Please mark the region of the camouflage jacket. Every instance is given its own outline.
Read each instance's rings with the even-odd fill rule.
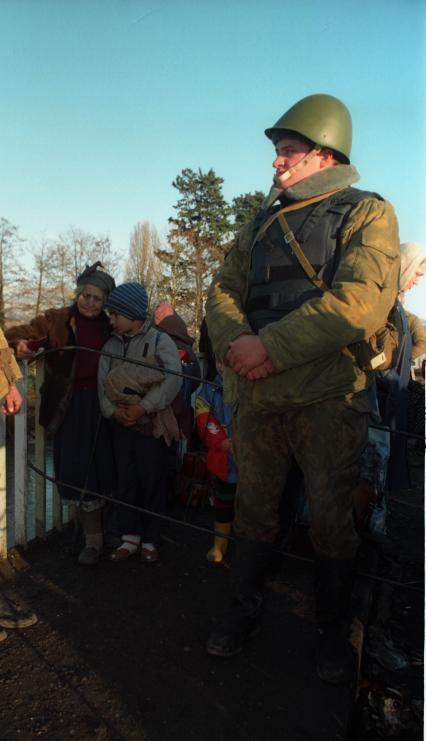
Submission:
[[[10,389],[10,385],[14,384],[22,378],[22,375],[13,353],[10,349],[2,330],[0,330],[0,399],[2,399],[6,396]]]
[[[259,334],[278,373],[265,379],[249,381],[236,375],[228,366],[224,370],[225,399],[230,404],[243,399],[259,412],[278,411],[297,405],[304,405],[331,398],[344,397],[367,388],[370,382],[346,346],[368,338],[384,324],[397,296],[400,259],[398,224],[391,204],[369,195],[352,208],[339,236],[342,249],[339,263],[329,291],[306,302],[296,310],[260,330]],[[243,333],[253,333],[244,310],[247,293],[251,251],[255,230],[253,221],[241,230],[223,265],[213,279],[206,306],[207,325],[217,357],[223,362],[230,342]],[[350,164],[323,169],[285,192],[292,208],[305,206],[308,199],[352,184],[359,176]]]

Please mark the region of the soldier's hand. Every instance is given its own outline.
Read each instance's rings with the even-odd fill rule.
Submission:
[[[268,358],[265,362],[248,372],[246,376],[248,380],[256,380],[267,377],[276,373],[277,372],[271,361]]]
[[[20,393],[14,384],[11,384],[9,391],[4,400],[2,408],[2,412],[6,415],[13,415],[19,412],[22,404],[22,397]]]
[[[268,359],[268,355],[266,349],[261,340],[258,336],[254,335],[243,334],[238,337],[234,341],[230,343],[226,357],[227,361],[234,371],[238,373],[242,376],[246,376],[253,369],[263,364]]]

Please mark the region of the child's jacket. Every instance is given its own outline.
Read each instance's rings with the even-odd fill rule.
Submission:
[[[179,392],[182,382],[181,377],[165,372],[167,368],[173,371],[181,372],[181,364],[175,344],[167,335],[158,331],[147,324],[136,334],[127,339],[120,335],[113,333],[102,349],[122,357],[119,359],[101,356],[98,371],[98,390],[101,409],[103,415],[108,418],[112,417],[115,407],[107,397],[105,391],[105,382],[108,375],[111,370],[133,359],[140,361],[144,361],[161,369],[164,368],[164,379],[159,383],[153,384],[146,393],[141,403],[147,413],[150,414],[164,409],[172,403]]]
[[[235,461],[233,455],[219,448],[222,441],[232,436],[232,406],[223,403],[223,387],[217,388],[207,384],[203,384],[196,397],[195,404],[196,426],[200,438],[207,449],[207,465],[210,472],[218,478],[229,483],[235,483],[237,479],[237,473]],[[214,379],[215,383],[222,384],[223,380],[220,374]]]

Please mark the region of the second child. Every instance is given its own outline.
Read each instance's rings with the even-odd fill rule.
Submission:
[[[197,431],[201,440],[207,448],[207,467],[213,477],[213,490],[215,517],[214,529],[215,533],[213,546],[209,550],[206,556],[208,561],[216,563],[223,563],[228,546],[228,537],[231,533],[234,516],[234,504],[236,491],[237,471],[232,448],[232,406],[224,403],[222,370],[222,366],[217,364],[217,374],[214,380],[216,388],[207,383],[203,384],[196,397],[195,404],[196,423]]]
[[[166,510],[166,480],[168,448],[164,436],[156,437],[154,433],[154,418],[157,413],[169,407],[179,392],[182,381],[180,377],[167,373],[168,369],[179,372],[181,368],[179,356],[174,342],[165,334],[152,327],[148,319],[148,296],[144,286],[135,282],[121,284],[110,293],[106,306],[110,317],[113,333],[103,349],[115,355],[119,355],[121,359],[102,356],[99,366],[98,382],[100,402],[103,416],[112,419],[113,439],[118,472],[118,496],[121,501],[161,514]],[[141,548],[143,562],[153,562],[157,560],[160,541],[160,523],[158,518],[141,514],[127,507],[119,507],[117,517],[122,542],[111,554],[112,561],[121,561],[136,553]],[[139,403],[134,403],[135,388],[125,388],[123,392],[129,394],[129,404],[111,402],[106,393],[105,386],[109,374],[120,366],[138,368],[135,364],[131,365],[130,360],[142,361],[165,370],[157,383],[151,384]]]

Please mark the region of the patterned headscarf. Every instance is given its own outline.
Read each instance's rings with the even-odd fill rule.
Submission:
[[[77,288],[86,285],[92,285],[104,291],[106,298],[115,286],[115,281],[104,269],[100,261],[98,261],[91,266],[87,265],[85,269],[77,278]]]

